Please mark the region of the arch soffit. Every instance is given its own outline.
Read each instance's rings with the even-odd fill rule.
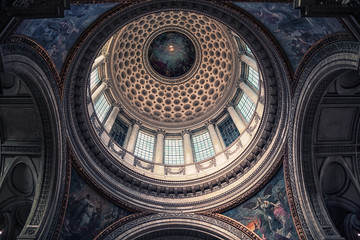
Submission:
[[[323,239],[331,237],[333,239],[344,239],[337,232],[328,214],[322,198],[318,196],[319,183],[314,174],[315,169],[313,169],[311,147],[313,126],[317,109],[320,103],[321,99],[330,83],[334,81],[336,77],[345,71],[352,69],[357,71],[358,67],[360,52],[360,44],[349,41],[333,41],[329,41],[324,43],[319,43],[320,47],[311,55],[307,57],[306,63],[298,73],[297,78],[297,85],[295,89],[292,103],[290,119],[290,129],[288,135],[289,163],[288,174],[290,177],[291,189],[293,194],[292,199],[295,208],[298,224],[297,231],[302,233],[301,236],[308,239]]]
[[[33,239],[53,239],[53,235],[56,230],[62,206],[61,207],[63,196],[66,171],[65,162],[66,151],[65,144],[65,136],[62,118],[62,105],[58,88],[58,81],[56,73],[50,66],[51,61],[43,56],[39,50],[41,47],[34,42],[30,43],[28,39],[18,37],[14,42],[9,42],[2,45],[1,50],[3,58],[4,70],[13,74],[22,80],[26,85],[30,91],[35,102],[41,119],[42,131],[42,156],[38,186],[42,187],[36,190],[34,203],[24,227],[19,237],[23,237]]]

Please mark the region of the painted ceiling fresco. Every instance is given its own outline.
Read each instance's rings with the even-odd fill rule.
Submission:
[[[188,72],[193,65],[196,56],[195,48],[193,44],[189,38],[182,34],[178,32],[165,32],[156,37],[151,43],[149,47],[148,53],[149,61],[152,67],[161,75],[168,77],[178,77]]]
[[[334,33],[346,31],[340,22],[335,18],[299,18],[299,10],[294,9],[291,3],[287,4],[279,3],[255,3],[235,2],[234,4],[250,13],[266,27],[273,35],[283,48],[291,64],[293,71],[295,71],[302,58],[304,55],[314,43],[326,36]]]
[[[295,240],[299,238],[296,232],[290,211],[285,186],[285,181],[282,167],[269,183],[262,190],[242,204],[224,213],[223,214],[245,225],[246,226],[264,240]]]
[[[292,8],[292,4],[272,3],[252,3],[236,2],[235,5],[242,8],[251,14],[261,22],[274,36],[281,45],[287,55],[294,72],[295,71],[301,59],[308,49],[316,42],[327,35],[339,32],[344,32],[345,30],[338,20],[334,18],[299,18],[299,11]],[[118,4],[85,4],[81,5],[72,5],[70,10],[65,10],[65,18],[24,20],[15,33],[24,35],[34,40],[44,47],[54,61],[56,67],[59,72],[68,53],[75,42],[84,30],[102,14]]]
[[[38,19],[34,19],[24,20],[20,25],[14,34],[19,34],[24,35],[34,40],[46,50],[52,59],[59,73],[60,72],[67,55],[76,41],[87,27],[91,24],[101,15],[110,9],[116,6],[118,4],[85,4],[81,5],[71,5],[71,10],[65,10],[65,14],[64,18]]]
[[[103,230],[111,224],[125,216],[132,214],[126,210],[119,207],[101,196],[91,187],[87,184],[85,182],[75,169],[72,169],[71,174],[71,180],[68,203],[62,230],[60,240],[85,240],[92,239],[98,235]]]

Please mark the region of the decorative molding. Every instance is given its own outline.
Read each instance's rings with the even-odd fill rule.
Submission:
[[[42,147],[40,146],[1,146],[1,154],[20,155],[18,154],[35,155],[41,155],[42,153]]]
[[[219,214],[209,213],[196,214],[188,213],[164,213],[152,214],[148,212],[138,214],[134,214],[126,217],[113,224],[106,229],[95,238],[97,240],[105,240],[116,239],[120,237],[125,237],[126,239],[133,238],[137,235],[141,234],[145,234],[161,227],[167,227],[175,230],[181,223],[182,229],[189,227],[190,223],[192,231],[200,231],[208,233],[221,239],[227,239],[231,235],[237,239],[252,240],[262,240],[256,234],[240,223]],[[152,228],[143,228],[142,225],[153,226]]]
[[[137,166],[145,170],[150,170],[152,173],[154,170],[154,163],[147,163],[147,165],[144,165],[145,162],[144,162],[138,158],[136,156],[134,159],[134,164],[135,168]]]
[[[126,150],[123,150],[122,147],[119,146],[120,150],[116,150],[115,148],[115,144],[117,145],[116,141],[115,143],[113,139],[110,139],[108,145],[109,148],[119,156],[120,156],[121,159],[125,159],[124,158],[126,154]]]
[[[241,139],[242,138],[238,138],[236,144],[235,143],[236,147],[233,151],[230,151],[229,149],[225,151],[225,154],[228,159],[232,154],[236,153],[239,149],[243,147],[243,145]]]
[[[65,218],[66,211],[68,203],[70,189],[71,179],[71,169],[74,153],[70,154],[71,150],[70,144],[68,140],[67,139],[66,164],[66,175],[64,181],[65,182],[64,187],[64,194],[62,200],[60,211],[56,227],[54,234],[53,239],[59,239],[61,233]]]
[[[211,158],[211,159],[204,162],[196,163],[195,166],[197,170],[198,173],[205,170],[210,168],[212,167],[216,167],[216,158]],[[208,164],[208,166],[203,166],[204,164]]]
[[[165,175],[185,175],[185,167],[183,166],[179,167],[165,166]]]
[[[289,164],[287,154],[283,161],[284,171],[285,186],[290,210],[294,224],[296,230],[299,238],[301,240],[305,240],[307,239],[302,227],[301,224],[298,214],[298,210],[297,210],[293,195],[293,193],[291,185],[291,177],[289,169]]]
[[[21,43],[26,45],[34,49],[43,59],[46,63],[48,68],[49,68],[53,78],[54,78],[61,98],[62,98],[62,93],[64,86],[64,84],[57,71],[55,65],[50,56],[44,48],[36,42],[29,38],[25,36],[19,35],[12,35],[8,40],[12,43]]]
[[[138,219],[151,215],[155,214],[153,213],[148,211],[144,211],[142,212],[136,213],[126,216],[115,222],[102,231],[99,235],[94,238],[94,240],[100,240],[104,239],[112,232],[122,226],[137,219]]]
[[[294,96],[295,91],[297,87],[299,80],[305,69],[308,65],[313,56],[320,50],[326,46],[336,42],[347,41],[351,41],[352,39],[351,35],[347,33],[334,33],[336,34],[329,35],[319,41],[315,44],[311,46],[311,47],[302,58],[294,74],[294,81],[291,87],[292,96]]]

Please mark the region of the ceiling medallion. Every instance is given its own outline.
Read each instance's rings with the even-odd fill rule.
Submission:
[[[144,52],[143,59],[149,74],[155,79],[164,84],[177,84],[188,81],[192,77],[199,67],[201,60],[201,56],[200,45],[192,34],[185,29],[174,26],[168,26],[159,29],[152,34],[147,40],[144,47]]]

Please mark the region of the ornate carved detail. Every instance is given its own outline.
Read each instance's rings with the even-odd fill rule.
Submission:
[[[292,190],[291,185],[289,167],[288,159],[287,154],[283,161],[284,170],[284,174],[286,191],[288,199],[290,211],[292,215],[292,217],[298,236],[300,240],[306,240],[306,236],[303,231],[299,218],[298,213],[294,199]]]
[[[211,159],[205,162],[197,163],[195,165],[198,173],[204,170],[208,169],[212,167],[216,167],[216,159],[214,158]],[[207,166],[203,166],[206,164],[207,164]]]
[[[41,154],[41,147],[39,146],[2,146],[1,149],[1,153],[4,154],[34,154],[38,155]]]
[[[251,137],[252,135],[252,133],[255,129],[261,119],[257,112],[254,115],[254,122],[251,122],[253,123],[249,126],[248,127],[246,130],[250,135]]]
[[[116,144],[111,138],[108,145],[108,146],[111,150],[115,152],[117,155],[121,157],[121,159],[124,159],[126,152],[127,151],[123,150],[122,149],[120,146],[120,150],[116,150],[115,148],[115,144]]]
[[[241,148],[243,147],[243,145],[240,138],[238,138],[238,139],[235,145],[236,145],[236,148],[232,151],[229,150],[225,151],[225,154],[227,158],[231,157],[229,156],[235,153]]]
[[[134,164],[135,168],[137,166],[145,170],[150,170],[152,173],[154,169],[154,163],[146,163],[146,164],[145,166],[145,162],[144,162],[138,158],[136,156],[134,159]]]
[[[179,175],[181,174],[185,175],[185,168],[184,166],[180,167],[165,166],[165,175]]]
[[[156,135],[162,134],[161,135],[165,136],[166,132],[162,129],[157,129],[156,131]]]
[[[184,136],[186,134],[191,135],[191,130],[189,129],[185,129],[181,131],[181,135]]]
[[[311,47],[303,57],[297,68],[296,72],[294,74],[294,81],[292,85],[292,95],[294,96],[295,91],[300,78],[305,69],[308,65],[309,62],[316,52],[320,49],[335,42],[346,41],[352,40],[351,36],[347,33],[337,33],[326,37],[322,40],[316,44],[312,46]]]
[[[62,200],[59,217],[57,223],[55,231],[53,238],[55,239],[59,239],[62,229],[65,217],[68,202],[70,189],[71,177],[71,166],[73,159],[71,158],[75,155],[69,153],[72,151],[70,145],[69,141],[67,141],[66,162],[66,175],[64,181],[65,182],[64,187],[64,194]]]
[[[213,125],[214,127],[215,122],[212,118],[211,120],[209,120],[205,122],[205,126],[206,128],[211,125]]]

